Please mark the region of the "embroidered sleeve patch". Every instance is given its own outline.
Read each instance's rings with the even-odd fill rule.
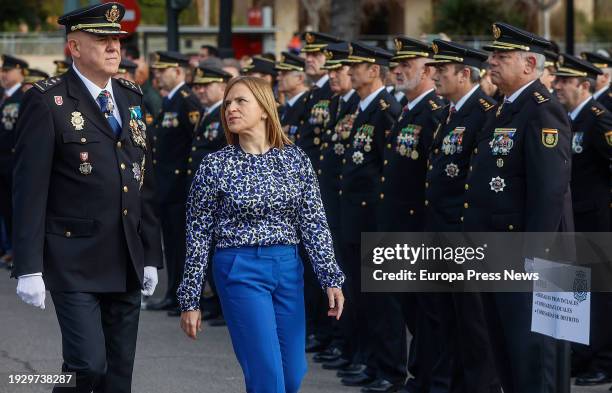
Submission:
[[[545,147],[551,148],[556,146],[558,141],[558,129],[543,128],[541,132],[542,134],[541,133],[542,142]]]

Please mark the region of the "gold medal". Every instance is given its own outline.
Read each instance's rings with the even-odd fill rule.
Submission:
[[[413,150],[411,154],[411,158],[414,160],[417,160],[419,158],[419,154],[417,150]]]
[[[83,130],[84,124],[84,119],[81,113],[77,111],[71,113],[72,116],[71,121],[72,124],[75,128],[75,130],[79,131]]]
[[[503,168],[504,162],[502,158],[498,158],[496,161],[496,163],[497,167],[501,168],[502,166]]]
[[[366,152],[370,152],[371,150],[371,146],[370,144],[366,144],[365,146],[364,144],[363,150]]]
[[[315,145],[319,145],[321,141],[320,142],[320,138],[316,137],[315,137],[313,141]]]

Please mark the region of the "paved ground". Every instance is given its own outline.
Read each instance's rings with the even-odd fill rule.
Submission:
[[[178,325],[178,319],[166,317],[165,313],[144,311],[141,316],[133,385],[133,393],[232,393],[243,392],[243,378],[234,356],[226,328],[206,328],[196,342],[185,337]],[[58,371],[61,362],[60,334],[52,303],[48,295],[45,310],[35,309],[22,303],[15,294],[16,281],[9,279],[6,270],[2,269],[0,273],[0,393],[29,393],[50,392],[50,386],[29,386],[17,387],[8,385],[8,373],[41,373]],[[302,393],[328,393],[359,392],[359,389],[342,387],[333,372],[322,370],[318,364],[310,362],[308,374],[303,384]],[[606,387],[594,389],[573,389],[571,393],[603,393],[608,391]],[[155,293],[162,294],[164,285],[163,281]]]

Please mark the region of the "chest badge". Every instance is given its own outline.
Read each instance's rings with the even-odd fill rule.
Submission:
[[[490,189],[496,193],[501,192],[503,192],[505,187],[506,187],[505,180],[503,179],[498,176],[493,178],[492,178],[490,182],[489,181]]]
[[[575,132],[572,137],[572,149],[573,153],[578,154],[582,153],[583,151],[583,141],[584,133],[582,132]]]
[[[63,104],[63,97],[61,96],[54,96],[54,100],[56,105],[58,106],[62,106]]]
[[[459,172],[459,167],[454,163],[450,163],[446,165],[445,170],[446,173],[448,177],[454,178],[454,177],[458,176]]]
[[[79,172],[83,175],[88,175],[92,173],[93,168],[90,162],[88,162],[88,152],[80,152],[80,159],[81,163],[79,166]]]
[[[544,128],[541,130],[542,136],[542,142],[545,147],[552,148],[556,146],[558,141],[558,130],[556,129]]]
[[[83,130],[84,126],[84,119],[81,113],[81,112],[76,111],[71,113],[71,123],[75,129],[75,130],[79,131]]]

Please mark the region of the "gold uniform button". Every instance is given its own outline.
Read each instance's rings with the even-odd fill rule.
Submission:
[[[384,160],[384,165],[388,165],[388,160]]]
[[[476,146],[473,151],[475,153],[473,154],[478,154],[478,149]]]
[[[343,175],[340,174],[339,177],[340,181],[341,180],[343,179]]]
[[[202,137],[198,136],[197,135],[196,140],[200,141],[202,139],[200,138]]]
[[[463,208],[467,208],[465,209],[469,208],[469,205],[466,201],[463,206],[465,207]]]
[[[156,141],[157,140],[157,136],[153,136],[153,140]]]
[[[121,148],[122,146],[122,145],[121,141],[118,141],[116,145],[118,147],[116,148]]]
[[[322,174],[322,170],[320,169],[319,168],[317,172],[319,176],[320,175]]]
[[[65,233],[65,237],[69,238],[72,235],[70,231],[66,231]]]
[[[428,188],[429,187],[429,183],[427,182],[425,182],[425,187]]]
[[[439,149],[437,147],[434,151],[435,154],[438,154],[439,153]]]
[[[362,201],[361,204],[362,207],[364,207],[368,204],[364,201]]]
[[[191,157],[189,157],[188,160],[189,163],[192,163],[193,162],[193,158]]]
[[[126,186],[125,187],[124,185],[123,190],[126,194],[128,191],[128,187]]]
[[[428,200],[425,200],[424,204],[426,205],[424,206],[428,206],[429,202]]]
[[[387,148],[390,149],[392,148],[392,146],[389,142],[389,144],[387,144]]]
[[[433,165],[429,165],[428,169],[431,170],[433,169]]]
[[[178,169],[177,169],[173,172],[177,175],[180,174],[180,170]]]
[[[464,221],[464,217],[462,215],[460,218],[461,223],[462,222]]]
[[[342,160],[342,164],[346,164],[346,160],[344,157]]]
[[[508,227],[509,230],[513,230],[514,228],[514,227],[511,223]]]
[[[191,175],[192,173],[193,172],[189,169],[186,171],[188,175]]]
[[[381,192],[380,197],[381,200],[384,199],[384,193],[382,193]]]
[[[409,213],[410,215],[414,215],[414,210],[412,209],[410,209]]]
[[[326,148],[328,147],[328,143],[323,143],[323,147]]]
[[[192,151],[196,151],[196,147],[194,145],[192,148]]]
[[[152,152],[155,153],[156,152],[156,148],[152,148]]]
[[[126,165],[123,163],[121,163],[120,166],[121,169],[124,170],[126,169]]]
[[[153,164],[157,164],[157,160],[155,158],[153,161]]]
[[[473,166],[471,165],[470,164],[469,171],[472,171],[473,170]]]
[[[385,182],[386,178],[383,176],[382,175],[380,181],[383,182]]]
[[[86,143],[87,141],[87,139],[85,138],[81,138],[80,141],[82,143]]]
[[[127,216],[128,212],[128,210],[126,209],[123,210],[123,215],[126,216]]]
[[[466,183],[464,186],[465,190],[468,190],[469,188],[469,184]]]
[[[319,158],[321,162],[322,161],[324,160],[324,156],[322,155],[321,154]]]
[[[340,195],[342,195],[342,190],[339,190],[338,193]]]

